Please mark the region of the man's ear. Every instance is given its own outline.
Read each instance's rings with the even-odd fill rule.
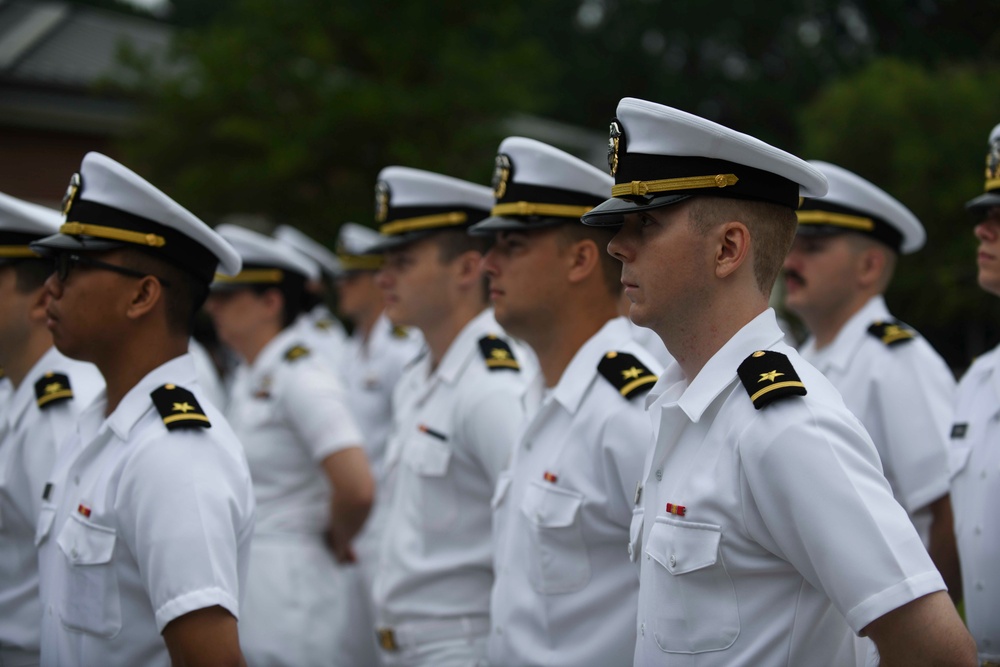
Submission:
[[[744,223],[737,221],[731,221],[718,226],[714,232],[718,241],[715,257],[715,267],[716,277],[725,278],[736,272],[749,259],[751,247],[751,238],[749,230]]]
[[[44,325],[47,319],[47,315],[46,310],[51,296],[46,287],[44,286],[38,288],[32,293],[29,305],[29,317],[30,321],[36,324]]]
[[[133,319],[140,319],[153,311],[160,302],[164,299],[163,286],[156,277],[147,275],[137,280],[126,307],[126,317]]]
[[[595,271],[600,269],[601,255],[604,251],[593,241],[589,239],[583,239],[570,245],[566,251],[569,269],[567,276],[570,283],[578,283],[583,281]]]
[[[483,279],[483,275],[481,267],[483,255],[477,251],[470,250],[463,253],[454,259],[452,263],[455,279],[457,284],[463,287],[470,285],[478,286]]]
[[[886,252],[876,246],[872,245],[860,253],[857,263],[858,270],[857,275],[858,285],[864,287],[868,287],[877,283],[881,278],[885,269],[887,262]]]

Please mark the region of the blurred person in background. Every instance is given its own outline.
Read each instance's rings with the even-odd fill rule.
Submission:
[[[978,357],[961,379],[956,394],[950,437],[951,494],[955,518],[955,530],[961,567],[963,600],[968,627],[975,639],[982,666],[1000,666],[1000,523],[997,519],[997,508],[1000,501],[1000,346]],[[979,286],[989,293],[1000,297],[1000,124],[991,131],[986,161],[985,192],[967,203],[966,207],[975,223],[974,233],[978,242],[977,261]]]
[[[355,541],[356,563],[341,563],[344,599],[352,612],[343,616],[344,624],[336,628],[338,653],[344,664],[363,665],[378,665],[378,649],[372,629],[374,625],[372,588],[388,497],[388,480],[384,470],[385,451],[392,421],[392,393],[404,369],[420,352],[423,342],[417,329],[394,326],[385,314],[383,296],[376,282],[376,274],[382,264],[382,255],[369,251],[379,240],[379,234],[371,228],[348,222],[340,227],[336,247],[336,255],[340,267],[335,281],[339,312],[350,324],[353,330],[345,343],[340,366],[341,378],[346,390],[346,402],[364,437],[364,445],[376,486],[375,504],[365,526]]]
[[[58,233],[62,217],[59,212],[0,193],[0,365],[5,369],[9,394],[0,397],[0,582],[0,665],[23,667],[39,664],[41,612],[39,593],[38,557],[35,542],[36,527],[58,447],[75,432],[77,415],[103,388],[103,379],[94,365],[65,358],[53,345],[52,335],[46,326],[48,297],[44,284],[52,270],[52,262],[29,249],[28,243]]]
[[[394,324],[419,328],[426,343],[426,353],[406,369],[393,394],[393,421],[385,463],[391,487],[374,586],[375,612],[381,659],[385,665],[440,667],[484,665],[489,624],[489,597],[493,581],[490,500],[500,471],[505,467],[522,417],[520,397],[524,387],[520,353],[507,338],[489,310],[480,264],[487,241],[467,235],[468,226],[486,217],[494,201],[491,189],[435,173],[401,167],[387,167],[380,172],[376,188],[376,221],[380,223],[385,261],[377,279],[385,299],[387,316]]]
[[[363,525],[372,502],[374,485],[361,444],[363,438],[348,410],[340,382],[305,346],[295,322],[301,310],[306,281],[318,278],[319,269],[312,260],[282,242],[250,230],[222,224],[216,230],[239,251],[244,267],[235,277],[218,276],[206,306],[222,342],[231,347],[243,360],[236,372],[226,413],[247,455],[257,504],[257,520],[241,628],[241,645],[250,665],[302,667],[336,664],[338,649],[331,631],[341,614],[350,612],[343,602],[334,560],[354,561],[352,542]]]
[[[843,168],[820,161],[810,161],[828,179],[829,191],[824,197],[806,197],[797,212],[797,234],[784,264],[785,306],[800,317],[811,333],[798,352],[823,373],[841,393],[848,408],[859,418],[878,449],[884,473],[898,502],[905,508],[954,597],[960,587],[948,486],[946,434],[955,387],[954,377],[939,353],[917,332],[893,318],[884,299],[900,254],[914,253],[925,244],[925,229],[908,208],[874,184]]]

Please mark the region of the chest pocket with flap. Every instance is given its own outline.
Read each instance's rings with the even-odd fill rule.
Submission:
[[[578,591],[588,584],[591,575],[590,560],[583,534],[581,515],[583,496],[576,491],[560,488],[548,483],[533,481],[528,484],[520,507],[529,537],[531,553],[524,556],[529,559],[528,571],[530,583],[537,592],[544,594],[558,594]]]
[[[113,559],[117,537],[114,529],[90,522],[72,513],[60,531],[57,543],[64,556],[66,565],[66,581],[59,604],[60,617],[66,627],[110,638],[118,634],[122,623],[118,584]]]

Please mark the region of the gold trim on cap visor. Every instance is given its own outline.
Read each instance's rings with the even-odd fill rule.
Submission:
[[[665,192],[681,190],[708,188],[722,188],[736,184],[739,180],[736,174],[722,174],[643,181],[632,181],[628,183],[617,184],[612,187],[612,197],[635,196],[642,196],[650,193]]]
[[[593,207],[585,206],[548,204],[519,201],[499,204],[493,207],[491,214],[495,216],[513,215],[520,216],[530,216],[534,215],[578,218],[590,211]]]
[[[985,182],[985,190],[990,191],[995,189],[1000,188],[1000,178],[988,178]]]
[[[36,258],[40,256],[31,250],[28,246],[14,245],[8,246],[0,246],[0,258]]]
[[[391,235],[445,226],[453,226],[465,223],[469,217],[463,212],[452,212],[450,213],[424,216],[413,218],[398,220],[383,225],[378,229],[382,235]]]
[[[348,255],[340,254],[338,257],[344,270],[350,271],[355,270],[376,270],[382,267],[384,262],[382,255]]]
[[[823,224],[865,231],[873,231],[875,226],[873,219],[863,217],[818,210],[796,211],[799,224]]]
[[[153,247],[162,247],[166,245],[166,240],[161,236],[155,234],[130,231],[117,228],[73,222],[67,222],[60,227],[60,233],[68,235],[84,235],[120,241]]]
[[[279,269],[248,269],[233,276],[217,273],[215,275],[215,281],[223,283],[233,284],[274,283],[280,283],[283,278],[283,271]]]

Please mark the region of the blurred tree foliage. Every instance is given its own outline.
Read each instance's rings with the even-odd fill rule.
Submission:
[[[993,343],[1000,332],[1000,309],[995,299],[977,288],[973,225],[963,203],[983,192],[988,133],[1000,120],[1000,67],[945,66],[931,70],[890,58],[875,62],[855,75],[830,83],[801,114],[802,156],[834,162],[871,180],[906,204],[924,224],[929,238],[924,249],[913,255],[902,257],[886,299],[896,315],[922,331],[956,368]]]
[[[703,115],[807,157],[834,161],[875,181],[913,209],[929,228],[929,248],[902,261],[888,301],[900,318],[923,330],[957,367],[1000,333],[992,303],[975,289],[971,229],[960,205],[982,190],[981,168],[986,136],[996,121],[1000,23],[982,18],[995,15],[995,0],[783,0],[766,3],[704,3],[657,0],[511,0],[486,6],[452,0],[435,3],[366,1],[174,0],[171,21],[179,27],[173,67],[165,69],[130,59],[145,84],[135,91],[145,103],[145,121],[123,148],[130,160],[166,190],[210,221],[232,212],[268,215],[274,221],[296,224],[328,244],[341,221],[371,222],[371,189],[380,167],[402,163],[487,183],[503,120],[517,113],[533,114],[587,128],[602,137],[622,95],[643,97]]]

